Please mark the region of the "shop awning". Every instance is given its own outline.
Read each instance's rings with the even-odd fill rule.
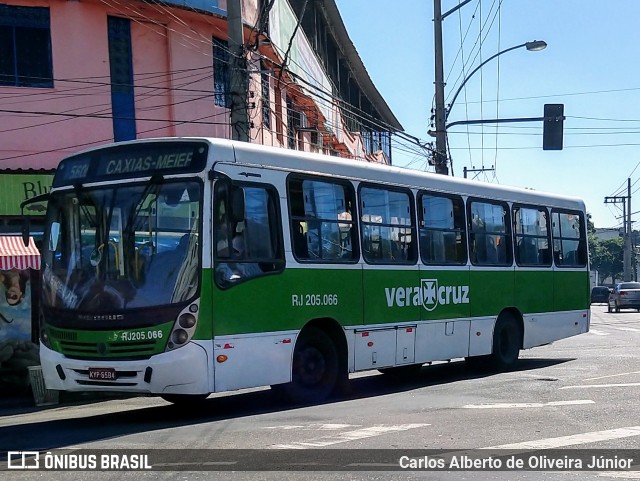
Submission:
[[[40,269],[40,254],[35,245],[33,238],[29,238],[29,245],[25,246],[21,236],[0,236],[0,270],[7,270],[14,269],[23,270],[29,268],[36,269]]]

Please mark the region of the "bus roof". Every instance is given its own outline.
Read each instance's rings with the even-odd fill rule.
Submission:
[[[215,153],[216,147],[223,149],[231,147],[235,152],[235,162],[245,164],[276,167],[292,171],[333,175],[350,179],[419,188],[448,193],[458,193],[466,196],[488,197],[499,200],[548,205],[581,210],[585,210],[585,205],[582,199],[565,195],[453,177],[412,169],[354,160],[349,161],[344,158],[248,143],[231,141],[224,139],[205,139],[211,143]]]
[[[320,154],[218,138],[196,137],[163,137],[135,140],[91,148],[80,153],[84,153],[115,145],[188,141],[203,141],[209,143],[214,166],[217,162],[232,162],[263,167],[270,167],[295,172],[337,176],[341,178],[426,189],[446,193],[455,193],[472,197],[484,197],[507,201],[546,205],[585,211],[585,204],[581,199],[564,195],[447,176],[418,170],[348,159]],[[214,167],[208,164],[207,169]]]

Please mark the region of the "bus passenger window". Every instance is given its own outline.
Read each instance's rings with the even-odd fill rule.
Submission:
[[[521,266],[550,266],[551,262],[549,254],[550,234],[549,227],[548,214],[546,209],[542,207],[514,206],[513,211],[513,223],[514,231],[516,263]]]
[[[508,220],[509,212],[507,205],[501,202],[473,201],[469,203],[469,233],[471,260],[475,265],[501,265],[506,266],[512,264],[511,232]]]
[[[353,189],[349,183],[292,177],[288,182],[291,246],[294,257],[299,261],[325,262],[329,263],[357,261],[358,256],[354,248],[355,231],[352,212],[354,203]]]
[[[421,260],[424,264],[465,264],[467,260],[465,226],[464,203],[460,196],[447,196],[440,194],[420,193],[418,197],[418,206]]]
[[[292,246],[294,254],[297,258],[303,259],[307,259],[309,256],[307,242],[307,238],[305,232],[305,227],[302,222],[294,221],[291,228],[292,242]]]
[[[267,187],[249,185],[233,187],[242,190],[244,211],[228,213],[230,203],[225,184],[215,190],[214,211],[218,220],[214,226],[215,236],[215,281],[222,287],[229,287],[241,281],[261,276],[265,274],[282,270],[284,263],[281,245],[280,227],[275,190]]]
[[[416,229],[413,212],[412,195],[410,191],[390,190],[372,186],[365,186],[360,189],[360,199],[362,230],[363,256],[368,263],[393,264],[413,264],[417,260]]]
[[[563,212],[554,210],[552,213],[553,237],[554,258],[555,264],[561,267],[585,267],[587,262],[585,225],[582,213],[578,212]]]

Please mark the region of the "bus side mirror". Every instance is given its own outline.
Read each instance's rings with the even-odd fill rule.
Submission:
[[[21,229],[22,239],[24,246],[27,247],[29,246],[30,234],[30,220],[29,216],[23,216]]]
[[[244,191],[242,188],[237,187],[233,187],[231,191],[230,214],[230,220],[235,223],[243,221],[245,212]]]
[[[29,215],[25,215],[25,210],[30,211],[41,212],[46,211],[46,207],[37,203],[44,202],[48,202],[50,195],[49,193],[44,193],[30,198],[23,201],[20,205],[22,217],[23,219],[21,228],[22,238],[25,247],[29,245],[30,233],[30,220]]]

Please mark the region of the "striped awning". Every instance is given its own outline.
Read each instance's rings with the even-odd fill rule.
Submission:
[[[35,269],[40,269],[40,254],[35,245],[33,238],[29,238],[29,245],[25,246],[21,236],[0,236],[0,270],[6,270],[15,269],[22,270],[30,268]]]

